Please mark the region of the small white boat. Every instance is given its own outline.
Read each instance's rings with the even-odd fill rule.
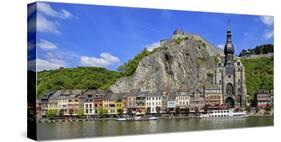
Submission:
[[[160,118],[158,117],[149,117],[148,120],[158,120]]]
[[[238,112],[234,112],[234,109],[229,109],[231,110],[212,110],[208,113],[206,114],[200,115],[200,118],[239,118],[248,117],[247,113],[246,111]]]
[[[116,121],[123,121],[127,120],[127,118],[117,118]]]
[[[153,120],[157,120],[160,118],[158,117],[148,117],[134,116],[136,117],[128,118],[118,118],[114,120],[119,121],[140,121]]]

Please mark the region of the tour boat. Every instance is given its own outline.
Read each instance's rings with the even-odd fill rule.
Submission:
[[[208,113],[206,114],[200,115],[200,118],[241,118],[246,117],[248,116],[246,111],[238,112],[234,112],[234,109],[230,109],[228,110],[212,110]]]

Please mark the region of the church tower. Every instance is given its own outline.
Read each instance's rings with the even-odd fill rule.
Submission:
[[[215,81],[217,85],[221,88],[223,95],[224,105],[228,108],[245,108],[246,104],[246,93],[245,78],[244,67],[240,61],[239,58],[235,57],[234,52],[234,47],[232,41],[232,34],[230,29],[228,29],[226,35],[226,41],[224,49],[224,62],[220,62],[216,65],[215,74]]]
[[[232,38],[231,40],[232,36],[231,31],[230,29],[227,30],[227,34],[226,39],[227,37],[226,43],[224,48],[225,60],[225,66],[228,65],[233,65],[233,61],[234,49],[232,42]]]

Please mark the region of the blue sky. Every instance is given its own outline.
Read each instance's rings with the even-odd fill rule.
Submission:
[[[238,15],[232,14],[207,13],[199,12],[178,11],[136,8],[115,7],[88,5],[84,5],[57,3],[49,3],[39,2],[37,5],[37,11],[32,10],[36,5],[29,6],[30,10],[28,20],[29,23],[35,22],[34,17],[37,17],[36,22],[36,42],[29,39],[29,48],[30,52],[37,51],[37,57],[29,56],[29,61],[37,64],[37,70],[42,70],[55,69],[60,67],[95,66],[104,67],[108,69],[115,70],[120,65],[127,61],[145,48],[153,48],[158,46],[160,40],[170,38],[174,30],[178,28],[184,31],[199,34],[217,48],[222,48],[225,42],[226,31],[229,24],[233,34],[233,41],[235,48],[235,53],[239,54],[242,49],[254,48],[258,44],[273,43],[273,17],[265,16]],[[29,32],[32,33],[32,28],[32,24],[29,24]]]

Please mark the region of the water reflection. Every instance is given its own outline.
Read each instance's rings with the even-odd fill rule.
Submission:
[[[89,137],[112,136],[124,135],[137,134],[149,134],[153,133],[174,132],[186,131],[205,130],[215,129],[234,128],[250,127],[261,126],[273,126],[273,117],[249,117],[251,118],[235,119],[162,119],[154,121],[123,121],[123,122],[111,120],[94,121],[78,122],[68,122],[46,123],[38,123],[38,137],[40,140],[51,139],[74,138]]]

